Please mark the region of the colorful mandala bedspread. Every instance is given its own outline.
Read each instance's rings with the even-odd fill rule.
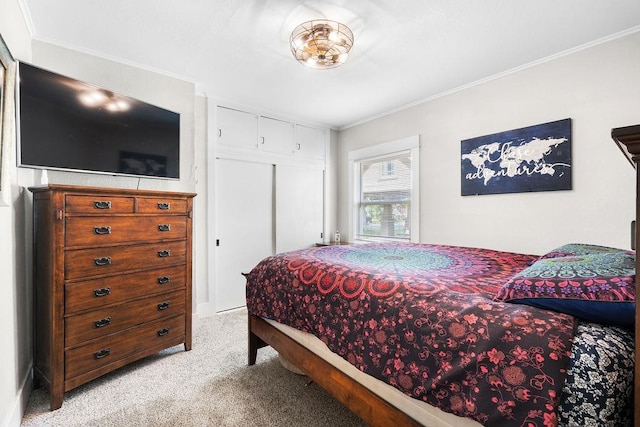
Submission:
[[[265,259],[254,268],[247,277],[247,305],[250,313],[277,321],[315,335],[333,351],[364,372],[386,382],[410,396],[455,414],[474,419],[487,426],[556,426],[558,400],[564,383],[576,320],[571,316],[521,305],[493,301],[494,296],[505,282],[536,260],[535,256],[464,247],[401,243],[361,245],[319,247],[281,254]]]

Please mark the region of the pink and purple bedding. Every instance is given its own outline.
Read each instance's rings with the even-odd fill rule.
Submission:
[[[572,316],[528,306],[494,301],[495,295],[508,280],[537,260],[535,256],[482,249],[424,244],[382,243],[376,244],[320,247],[275,255],[262,261],[247,275],[247,306],[250,313],[277,321],[315,335],[333,351],[364,372],[390,384],[413,398],[422,400],[443,410],[493,426],[554,426],[558,424],[557,407],[565,380],[576,320]]]

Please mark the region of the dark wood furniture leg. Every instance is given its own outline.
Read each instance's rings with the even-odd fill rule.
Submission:
[[[252,332],[251,323],[251,319],[252,315],[249,315],[248,320],[248,365],[255,365],[257,357],[257,352],[259,348],[262,348],[268,345],[261,339],[257,335]]]

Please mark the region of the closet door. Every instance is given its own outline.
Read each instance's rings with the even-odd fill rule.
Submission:
[[[266,163],[257,163],[223,159],[216,159],[217,184],[216,191],[217,239],[219,243],[216,247],[216,291],[215,300],[216,312],[246,306],[245,293],[245,280],[241,273],[248,272],[261,260],[274,253],[273,210],[273,165]]]
[[[317,168],[282,165],[276,165],[275,201],[276,205],[276,253],[311,247],[316,243],[322,241],[323,224],[324,182],[324,170]]]
[[[259,137],[258,148],[263,151],[290,156],[293,152],[294,148],[294,124],[292,123],[260,116],[259,121]]]
[[[295,148],[294,155],[297,157],[301,157],[320,160],[324,160],[326,156],[325,137],[325,129],[313,128],[301,125],[295,125]]]
[[[218,133],[217,138],[218,143],[235,147],[242,148],[256,149],[258,141],[257,137],[258,133],[258,116],[253,114],[241,111],[218,106],[216,110],[217,114]]]

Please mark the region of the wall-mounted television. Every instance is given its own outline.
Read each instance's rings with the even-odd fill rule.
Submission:
[[[179,179],[180,117],[178,113],[131,98],[100,87],[55,73],[24,62],[19,62],[17,91],[18,165],[22,167],[133,176]]]

